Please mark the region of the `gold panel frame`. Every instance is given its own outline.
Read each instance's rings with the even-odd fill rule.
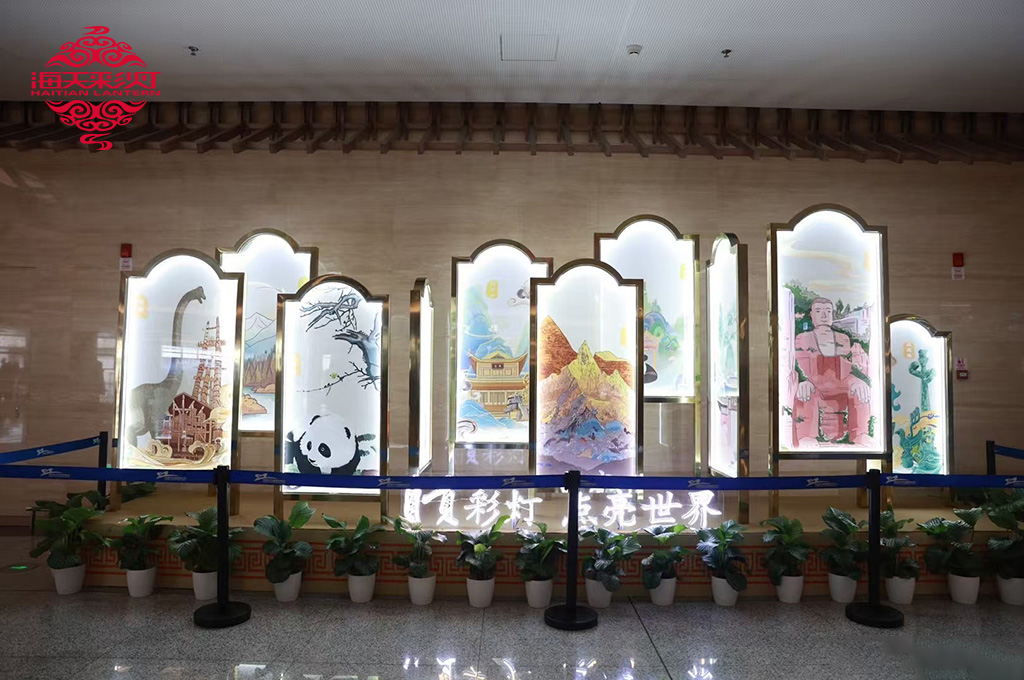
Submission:
[[[224,256],[230,254],[240,254],[252,240],[261,235],[268,235],[278,237],[287,243],[295,254],[308,254],[310,258],[310,270],[307,277],[310,281],[317,278],[319,274],[319,248],[315,246],[302,247],[291,236],[284,232],[273,228],[263,228],[248,232],[239,239],[233,247],[216,247],[216,257],[218,264],[222,265]],[[239,428],[239,434],[243,437],[257,437],[270,438],[274,437],[274,432],[270,430],[246,430]],[[242,370],[245,370],[243,352],[242,361]],[[242,396],[239,392],[238,399],[241,404]],[[275,405],[277,400],[275,395]]]
[[[432,460],[420,461],[421,440],[425,436],[429,441],[432,437],[432,431],[420,432],[420,409],[424,407],[431,409],[431,423],[433,423],[433,356],[422,356],[422,337],[423,333],[421,301],[425,298],[431,309],[436,313],[431,286],[427,278],[418,278],[410,292],[410,361],[409,384],[409,421],[408,464],[410,476],[426,473],[432,465]],[[423,404],[421,397],[422,386],[420,380],[420,372],[423,360],[429,362],[431,381],[427,387],[430,395],[429,403]],[[431,315],[431,328],[425,330],[433,338],[435,317]]]
[[[390,341],[390,311],[388,295],[375,296],[360,282],[350,277],[337,274],[325,274],[309,282],[293,294],[279,294],[277,306],[278,321],[276,343],[277,394],[284,396],[284,372],[283,368],[285,320],[284,313],[285,302],[298,302],[313,289],[324,283],[340,283],[355,289],[365,301],[382,303],[381,336],[380,444],[380,477],[388,475],[388,455],[390,443],[389,428],[390,421],[388,388]],[[274,514],[282,519],[284,499],[293,500],[350,501],[363,502],[372,501],[372,494],[343,493],[331,494],[307,494],[285,493],[281,485],[274,485]],[[281,453],[283,441],[284,398],[275,401],[275,428],[274,449],[275,471],[282,474],[283,460]],[[381,515],[386,515],[388,494],[385,490],[378,491]]]
[[[747,246],[741,243],[736,235],[731,233],[723,233],[717,236],[712,247],[712,256],[706,263],[704,271],[707,311],[707,331],[710,335],[710,320],[714,310],[710,310],[710,270],[715,264],[714,255],[720,241],[728,242],[730,251],[736,255],[737,271],[737,319],[738,333],[737,342],[739,351],[738,368],[739,392],[737,410],[738,427],[737,432],[737,476],[743,478],[750,477],[749,425],[750,419],[750,372],[749,349],[748,274],[748,261]],[[740,490],[739,495],[739,522],[745,524],[749,522],[749,490]],[[724,476],[710,465],[710,444],[707,471],[710,476]],[[709,419],[715,411],[714,405],[709,403],[708,408]],[[712,338],[706,337],[706,341],[711,348]],[[709,420],[708,428],[709,436],[712,426]],[[710,348],[707,354],[710,361]],[[710,377],[710,363],[708,373]]]
[[[458,268],[460,264],[473,264],[484,251],[496,246],[509,246],[523,253],[532,264],[546,265],[549,277],[554,269],[554,260],[550,257],[536,257],[530,249],[518,242],[508,239],[494,239],[481,244],[467,257],[453,257],[451,261],[451,299],[449,321],[448,421],[448,475],[455,475],[455,448],[506,449],[523,449],[527,444],[516,442],[461,442],[457,440],[457,390],[456,385],[458,370]],[[531,386],[533,382],[531,374]]]
[[[583,267],[594,267],[610,275],[620,287],[634,287],[636,294],[636,354],[634,368],[636,451],[635,475],[639,476],[643,474],[644,466],[644,414],[643,383],[641,369],[643,365],[643,294],[644,288],[642,279],[625,279],[612,267],[596,259],[575,259],[563,265],[548,278],[531,278],[530,283],[531,292],[530,303],[530,346],[531,350],[530,363],[530,415],[529,466],[530,474],[536,474],[537,452],[536,428],[539,422],[535,416],[537,412],[537,364],[538,356],[537,347],[538,327],[536,295],[539,286],[555,286],[562,275],[576,268]]]
[[[769,379],[770,386],[769,403],[771,421],[769,451],[769,474],[774,477],[780,476],[780,466],[782,460],[853,460],[858,462],[858,474],[864,472],[867,460],[880,460],[883,472],[891,472],[892,454],[891,438],[889,431],[891,420],[891,403],[888,397],[891,385],[890,356],[890,340],[888,320],[889,300],[889,279],[887,249],[887,226],[871,226],[856,212],[838,204],[824,203],[811,206],[799,212],[787,223],[770,223],[767,241],[769,269],[770,366]],[[777,236],[779,232],[793,231],[800,222],[811,215],[823,211],[832,211],[840,213],[852,219],[864,233],[879,234],[880,295],[883,307],[881,314],[883,349],[882,361],[884,378],[883,395],[883,423],[878,424],[883,428],[883,449],[876,451],[824,453],[786,453],[780,451],[779,419],[778,330],[778,257]],[[779,491],[769,491],[769,510],[771,517],[779,514]],[[864,492],[859,489],[858,500],[863,504]]]

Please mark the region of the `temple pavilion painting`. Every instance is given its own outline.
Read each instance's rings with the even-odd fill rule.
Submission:
[[[550,261],[533,259],[525,249],[510,243],[496,242],[477,251],[471,259],[456,258],[453,262],[455,305],[453,337],[456,344],[453,371],[454,382],[452,414],[455,443],[527,443],[529,435],[530,278],[550,276]]]
[[[773,303],[777,321],[775,351],[777,390],[775,400],[779,452],[831,450],[886,452],[886,395],[885,348],[884,243],[882,231],[865,227],[851,215],[832,208],[810,213],[793,226],[772,226]]]
[[[287,235],[268,230],[253,233],[245,237],[232,249],[218,249],[218,258],[225,271],[245,273],[245,312],[243,332],[243,345],[242,386],[239,429],[244,432],[261,432],[269,434],[274,431],[276,378],[275,361],[277,320],[277,296],[281,293],[293,293],[317,274],[317,248],[299,248]]]
[[[125,278],[118,433],[120,467],[132,468],[206,469],[229,463],[234,433],[238,376],[236,364],[240,343],[240,275],[223,275],[209,258],[176,253],[160,260],[144,274]]]
[[[950,337],[948,333],[937,332],[926,322],[915,317],[897,317],[890,323],[891,345],[891,430],[893,441],[893,471],[897,473],[932,474],[949,474],[950,437],[952,425],[949,392]]]

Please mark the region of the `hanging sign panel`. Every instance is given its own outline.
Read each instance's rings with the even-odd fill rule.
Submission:
[[[578,260],[564,266],[550,279],[534,279],[531,283],[534,312],[531,323],[536,355],[532,358],[531,413],[531,467],[539,474],[558,474],[572,469],[589,474],[635,475],[642,471],[642,408],[643,384],[641,378],[643,281],[636,279],[622,279],[613,269],[595,260]]]
[[[433,368],[434,310],[431,287],[427,279],[418,279],[411,292],[410,323],[409,466],[411,474],[423,474],[431,465],[432,460]]]
[[[317,248],[300,248],[289,236],[274,230],[260,230],[243,237],[233,249],[218,249],[218,260],[225,271],[245,274],[245,316],[243,325],[242,387],[239,430],[245,433],[263,433],[269,435],[273,432],[275,415],[276,365],[277,297],[280,293],[292,294],[317,275],[318,253]]]
[[[749,422],[749,372],[747,326],[747,262],[746,246],[741,244],[733,234],[721,234],[714,242],[711,260],[707,264],[709,401],[709,465],[713,473],[730,477],[746,476],[747,471],[738,468],[748,452]]]
[[[643,377],[645,400],[650,401],[694,401],[696,394],[696,287],[695,282],[698,241],[696,236],[682,236],[668,221],[652,216],[639,216],[626,221],[612,234],[595,234],[595,257],[614,268],[622,277],[644,279],[643,355],[644,363]]]
[[[276,431],[276,453],[281,471],[329,475],[379,475],[386,471],[387,440],[388,296],[374,297],[356,280],[337,275],[325,275],[309,283],[293,295],[280,295],[278,307],[278,421]],[[283,492],[379,496],[379,491],[312,487],[285,487]]]
[[[451,377],[453,381],[450,430],[449,437],[453,444],[486,444],[526,445],[529,439],[529,414],[527,410],[530,356],[530,279],[550,276],[552,263],[551,259],[537,259],[521,245],[508,241],[495,241],[482,245],[470,258],[453,258],[453,322],[452,335],[455,347]]]
[[[210,257],[190,251],[172,251],[156,258],[141,275],[127,275],[123,278],[119,347],[118,420],[118,461],[121,468],[152,469],[207,469],[230,464],[237,428],[243,277],[239,274],[225,274]]]
[[[937,331],[924,319],[907,315],[895,315],[890,322],[891,347],[891,384],[890,393],[892,420],[893,472],[905,474],[949,474],[951,469],[952,435],[952,362],[951,333]]]
[[[888,421],[888,375],[884,365],[887,349],[884,228],[870,228],[844,210],[828,208],[811,212],[787,225],[773,225],[770,236],[774,338],[773,440],[776,452],[830,453],[835,452],[860,453],[876,458],[890,451],[885,434]]]

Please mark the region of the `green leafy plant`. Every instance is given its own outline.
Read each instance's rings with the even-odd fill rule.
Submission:
[[[308,559],[312,553],[312,547],[308,542],[301,540],[292,540],[293,530],[301,528],[312,518],[314,511],[306,501],[300,501],[293,506],[287,521],[272,515],[265,515],[254,521],[254,529],[269,539],[263,545],[263,552],[271,557],[265,568],[266,577],[272,584],[283,583],[292,575],[303,571]]]
[[[587,528],[579,533],[580,540],[594,538],[597,544],[594,554],[583,560],[582,569],[585,578],[600,581],[606,590],[613,592],[621,588],[621,578],[625,573],[620,566],[642,547],[634,533],[618,533],[602,528]]]
[[[556,574],[556,562],[558,554],[567,552],[566,540],[556,539],[549,535],[547,525],[543,523],[536,523],[537,531],[521,528],[517,531],[517,537],[521,544],[520,549],[515,559],[515,564],[523,581],[541,581],[553,579]]]
[[[867,542],[856,538],[856,533],[867,526],[866,520],[857,521],[848,513],[830,506],[822,518],[827,528],[821,534],[830,541],[831,545],[821,550],[820,554],[827,564],[830,573],[859,580],[863,565],[867,559]]]
[[[189,571],[200,573],[207,573],[217,571],[218,565],[217,509],[215,505],[198,512],[186,512],[186,516],[196,521],[197,525],[182,527],[172,532],[168,539],[169,550],[180,559]],[[229,564],[241,557],[242,549],[236,538],[242,533],[242,528],[235,528],[228,531],[229,551]]]
[[[419,523],[411,523],[400,517],[392,519],[385,518],[385,521],[391,524],[396,532],[406,538],[412,545],[411,552],[395,557],[396,565],[407,570],[410,577],[417,578],[427,578],[430,573],[430,560],[433,552],[431,542],[444,543],[448,540],[445,535],[437,531],[423,528]]]
[[[145,570],[151,568],[150,556],[158,551],[152,546],[152,542],[159,537],[162,530],[160,523],[170,521],[174,517],[148,514],[136,517],[128,518],[123,521],[125,525],[120,536],[105,539],[106,546],[116,551],[118,555],[120,568],[132,571]]]
[[[497,564],[503,557],[500,553],[494,550],[494,546],[501,536],[500,528],[509,520],[509,516],[504,515],[499,517],[489,529],[483,529],[473,532],[457,532],[460,548],[456,563],[461,566],[468,566],[470,571],[469,578],[475,580],[488,580],[494,577]]]
[[[697,533],[698,540],[697,551],[701,554],[703,562],[715,577],[724,579],[736,592],[741,592],[747,588],[747,580],[741,566],[747,563],[746,557],[737,546],[743,539],[743,532],[746,528],[734,520],[727,520],[715,529],[699,529]]]
[[[993,569],[998,576],[1004,579],[1024,578],[1024,529],[1019,525],[1024,518],[1024,490],[1014,490],[1008,493],[1004,492],[992,496],[985,509],[987,516],[998,527],[1006,531],[1006,535],[1001,537],[992,537],[988,538],[989,555]]]
[[[327,551],[334,553],[334,572],[336,576],[367,576],[377,573],[379,569],[379,558],[370,552],[379,549],[379,543],[373,540],[373,535],[384,531],[385,527],[381,524],[371,525],[367,516],[361,516],[353,530],[347,532],[347,523],[324,514],[323,517],[328,526],[339,531],[332,534],[326,544]]]
[[[56,570],[72,568],[83,564],[82,556],[85,551],[95,549],[104,543],[100,536],[86,528],[86,522],[103,514],[101,510],[85,506],[71,506],[58,513],[38,521],[37,525],[44,535],[43,540],[29,553],[34,558],[48,552],[47,565]]]
[[[797,577],[803,575],[803,567],[811,552],[811,547],[805,539],[802,524],[799,519],[792,519],[782,516],[761,520],[760,525],[768,528],[763,535],[763,541],[771,546],[766,553],[765,562],[771,583],[776,586],[782,585],[782,577]]]
[[[954,509],[956,520],[937,517],[917,526],[935,542],[925,550],[925,562],[929,572],[937,574],[951,574],[963,577],[980,577],[984,569],[984,563],[981,555],[975,551],[973,542],[976,524],[983,514],[981,506],[968,509]]]
[[[670,579],[676,577],[676,565],[680,563],[687,552],[682,546],[668,546],[669,541],[677,537],[688,529],[684,524],[669,526],[658,525],[646,527],[643,531],[649,535],[657,542],[658,546],[655,550],[641,561],[643,585],[648,589],[653,589],[658,587],[663,579]]]
[[[893,508],[889,505],[886,510],[881,513],[880,519],[882,571],[885,578],[918,578],[921,569],[919,563],[911,557],[901,557],[901,549],[915,546],[908,535],[899,535],[904,526],[913,522],[912,518],[899,520],[895,519]]]
[[[109,498],[92,489],[85,492],[67,493],[65,502],[46,500],[37,500],[32,510],[38,513],[46,513],[46,517],[51,518],[61,516],[68,508],[90,507],[102,513],[109,504]]]

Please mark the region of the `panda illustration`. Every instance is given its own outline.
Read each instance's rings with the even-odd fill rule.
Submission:
[[[305,432],[296,440],[291,432],[287,436],[285,446],[286,450],[285,463],[294,461],[300,473],[309,474],[355,475],[361,458],[369,452],[359,448],[359,438],[339,419],[330,416],[316,415],[311,420]]]

